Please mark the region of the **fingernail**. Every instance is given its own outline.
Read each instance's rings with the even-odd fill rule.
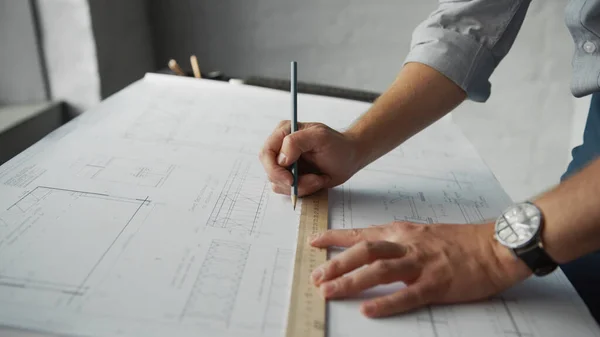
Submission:
[[[320,286],[320,289],[323,297],[328,297],[334,294],[336,288],[335,283],[331,282],[327,283],[325,283]]]
[[[320,282],[323,278],[323,270],[322,272],[321,268],[318,268],[313,271],[311,276],[314,284],[315,283]]]
[[[312,243],[321,235],[317,234],[310,234],[308,237],[308,242],[311,243]]]
[[[371,303],[365,303],[363,307],[364,314],[371,316],[375,314],[376,308],[375,304]]]
[[[285,154],[284,153],[280,153],[278,156],[277,162],[278,160],[279,165],[283,166],[287,164],[286,163],[287,158]]]
[[[314,188],[315,187],[318,187],[324,185],[324,181],[320,179],[315,179],[313,183]]]

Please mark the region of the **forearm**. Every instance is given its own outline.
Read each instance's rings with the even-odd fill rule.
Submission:
[[[451,80],[432,68],[419,63],[408,63],[403,68],[394,82],[391,86],[356,123],[347,130],[346,134],[356,139],[359,149],[360,167],[362,168],[396,147],[449,112],[462,102],[466,96],[465,92]]]
[[[559,263],[564,263],[600,249],[600,159],[597,159],[577,174],[568,179],[553,189],[533,201],[541,210],[545,218],[545,225],[542,240],[548,253]]]

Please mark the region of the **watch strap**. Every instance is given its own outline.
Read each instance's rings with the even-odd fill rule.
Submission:
[[[515,250],[516,255],[529,267],[536,276],[543,276],[548,274],[554,271],[558,266],[558,265],[546,252],[540,245],[535,244],[530,247],[523,248]]]

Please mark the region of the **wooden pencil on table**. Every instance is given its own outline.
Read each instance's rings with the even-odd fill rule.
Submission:
[[[193,54],[190,58],[190,60],[195,78],[202,78],[200,69],[198,64],[197,57],[194,55]]]
[[[185,76],[185,74],[184,72],[178,64],[176,60],[172,59],[168,62],[168,67],[176,74],[181,76]]]

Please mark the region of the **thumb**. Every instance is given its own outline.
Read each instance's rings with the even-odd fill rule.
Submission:
[[[318,145],[320,138],[315,136],[315,129],[304,129],[306,130],[301,130],[288,135],[284,138],[279,155],[277,159],[278,164],[282,166],[289,166],[300,158],[301,154],[313,150]]]

